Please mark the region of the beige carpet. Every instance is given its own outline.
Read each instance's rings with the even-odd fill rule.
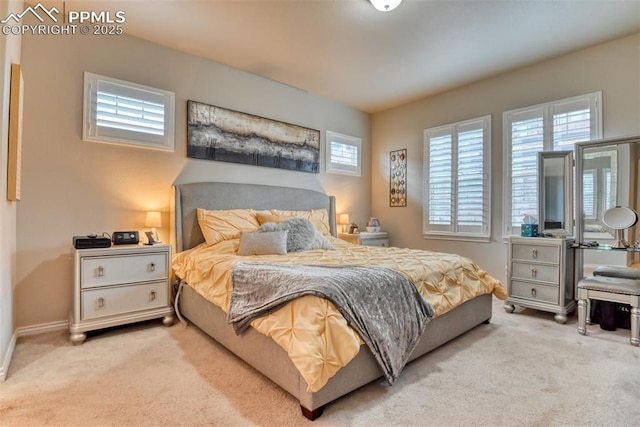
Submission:
[[[0,426],[195,426],[202,425],[235,426],[257,425],[262,426],[368,426],[372,425],[423,426],[501,425],[510,426],[590,425],[605,426],[640,425],[640,348],[629,346],[628,330],[604,331],[595,325],[589,327],[590,336],[577,335],[575,316],[565,325],[557,324],[550,313],[519,309],[513,314],[505,314],[500,301],[494,300],[494,316],[490,325],[482,325],[426,356],[408,365],[396,384],[390,388],[382,380],[370,384],[328,406],[323,416],[312,423],[303,418],[294,399],[196,329],[179,324],[165,329],[159,320],[108,331],[92,336],[80,347],[71,346],[64,331],[22,338],[18,342],[6,383],[0,384]]]

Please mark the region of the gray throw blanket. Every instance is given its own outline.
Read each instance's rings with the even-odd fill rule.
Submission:
[[[428,322],[433,315],[433,308],[419,293],[413,283],[400,273],[387,268],[356,266],[335,267],[323,266],[252,263],[238,262],[232,270],[233,287],[227,321],[233,324],[237,335],[246,330],[254,319],[276,311],[292,299],[305,295],[315,295],[332,301],[352,328],[356,330],[368,346],[380,365],[389,383],[392,384],[400,373],[418,342]]]

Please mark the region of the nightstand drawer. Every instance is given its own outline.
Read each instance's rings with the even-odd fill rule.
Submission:
[[[511,256],[512,260],[517,260],[539,262],[560,264],[560,247],[556,246],[548,246],[529,244],[513,244],[511,249],[512,255]]]
[[[87,290],[82,292],[82,319],[84,320],[137,311],[163,307],[167,306],[168,301],[166,280],[161,282],[149,283],[127,286],[112,287],[101,289],[95,289]]]
[[[389,245],[389,241],[388,239],[380,238],[370,238],[362,239],[361,237],[361,244],[365,246],[375,246],[388,247]]]
[[[523,282],[515,280],[511,280],[511,296],[546,302],[554,304],[559,304],[559,287],[552,285],[546,285],[529,282]]]
[[[152,253],[153,254],[97,257],[87,257],[82,259],[81,266],[81,287],[85,289],[95,287],[115,285],[138,282],[159,280],[167,278],[167,265],[168,261],[166,253]]]
[[[529,263],[525,263],[513,262],[512,265],[511,277],[515,279],[520,279],[545,282],[557,284],[559,281],[560,270],[558,265],[544,265]]]

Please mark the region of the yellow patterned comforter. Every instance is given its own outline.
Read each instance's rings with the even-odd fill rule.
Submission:
[[[336,238],[329,238],[337,250],[313,250],[283,255],[236,256],[239,239],[227,240],[211,246],[204,244],[174,255],[173,268],[176,275],[185,281],[198,293],[227,312],[229,305],[232,287],[231,271],[234,263],[240,261],[297,264],[336,265],[374,265],[388,267],[403,273],[416,285],[419,291],[433,307],[436,317],[479,295],[492,293],[502,300],[507,297],[505,287],[467,258],[456,255],[420,250],[352,245]],[[315,392],[321,389],[333,375],[355,357],[363,343],[357,333],[350,327],[334,305],[328,300],[313,296],[305,296],[291,302],[276,312],[254,321],[251,325],[260,332],[274,339],[287,353],[307,383],[309,392]]]

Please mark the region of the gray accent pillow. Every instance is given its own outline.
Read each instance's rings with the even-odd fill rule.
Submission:
[[[316,229],[315,233],[310,249],[318,249],[335,250],[335,248],[331,242],[324,236],[323,236],[321,232]]]
[[[293,217],[281,223],[277,223],[269,222],[262,225],[258,230],[258,232],[263,232],[288,231],[287,242],[287,252],[296,252],[310,250],[314,241],[316,229],[314,225],[308,219]]]
[[[238,255],[244,256],[249,255],[269,255],[273,254],[282,255],[287,253],[287,240],[288,230],[282,230],[280,231],[252,233],[248,232],[242,232],[239,244]]]

